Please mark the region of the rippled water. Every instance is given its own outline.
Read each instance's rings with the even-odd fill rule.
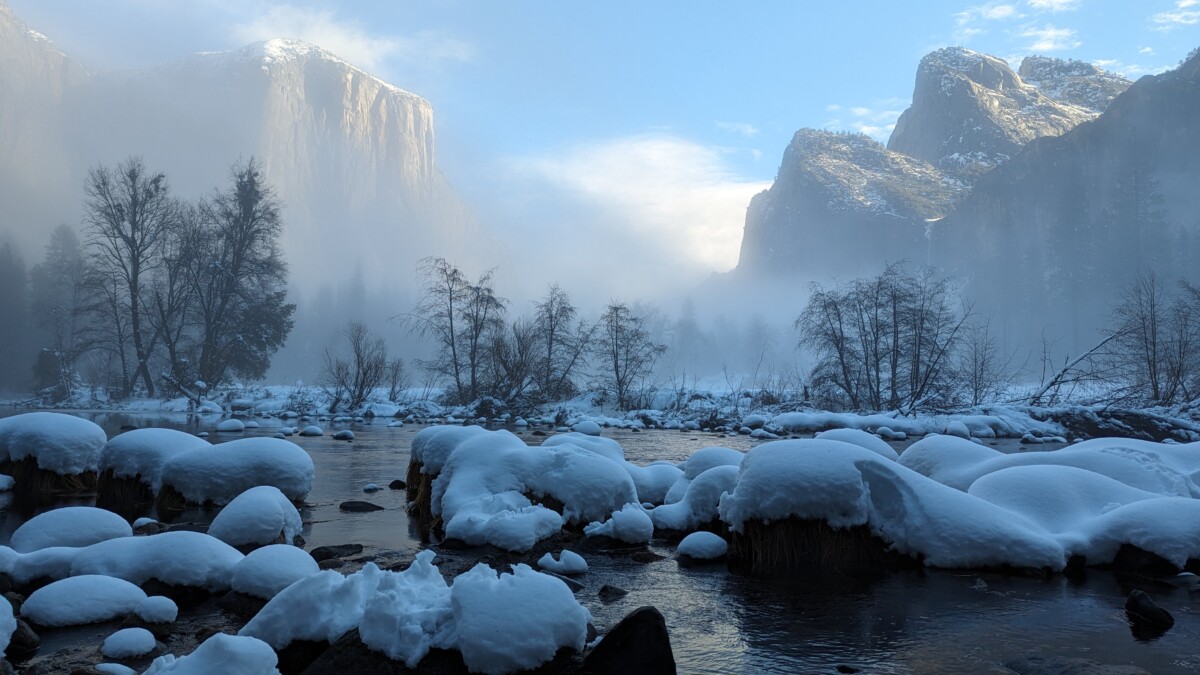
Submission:
[[[1200,671],[1200,596],[1144,579],[1119,578],[1108,572],[1092,571],[1085,582],[1073,582],[1057,576],[1047,580],[987,574],[942,572],[894,573],[874,582],[805,578],[766,581],[728,573],[723,566],[679,567],[669,543],[656,540],[650,547],[665,559],[639,564],[622,555],[588,554],[590,570],[579,579],[587,586],[577,596],[590,610],[598,627],[609,627],[638,606],[654,605],[666,616],[680,673],[833,672],[836,666],[850,666],[867,672],[934,673],[1006,672],[1005,661],[1032,655],[1080,657],[1103,663],[1137,665],[1155,673]],[[302,511],[306,524],[304,534],[310,546],[360,542],[383,562],[407,561],[421,546],[404,510],[404,492],[386,490],[388,482],[405,476],[411,439],[419,427],[387,427],[384,420],[352,426],[357,438],[352,444],[323,438],[292,438],[312,455],[317,470],[312,492]],[[606,430],[633,461],[680,460],[708,444],[746,449],[758,443],[746,437],[660,431],[636,433]],[[208,429],[214,442],[274,433],[278,420],[258,420],[264,426],[241,435],[213,433],[217,418],[80,412],[115,434],[122,425],[169,426],[194,432]],[[1145,589],[1176,617],[1176,626],[1159,640],[1141,643],[1132,637],[1121,606],[1132,587]],[[0,543],[30,514],[13,512],[4,496],[0,496]],[[339,502],[360,498],[386,507],[383,511],[359,514],[340,513]],[[601,604],[595,593],[605,583],[629,590],[628,596],[612,604]],[[193,510],[182,519],[209,520],[213,514]],[[361,488],[372,481],[386,488],[368,496]],[[996,446],[1006,452],[1021,449],[1017,444],[1001,440]],[[527,431],[523,436],[534,444],[541,439]]]

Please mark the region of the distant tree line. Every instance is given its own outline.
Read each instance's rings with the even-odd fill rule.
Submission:
[[[82,240],[65,224],[54,230],[44,258],[28,275],[28,301],[23,311],[3,316],[31,316],[35,328],[27,346],[38,349],[33,376],[35,388],[48,399],[60,400],[71,396],[82,383],[102,384],[110,397],[184,395],[198,400],[205,390],[237,378],[260,379],[291,329],[294,307],[286,298],[287,267],[277,246],[281,230],[280,203],[254,160],[232,166],[229,186],[191,203],[172,196],[165,174],[151,172],[139,158],[130,158],[113,167],[100,166],[90,171],[84,185],[84,227]]]

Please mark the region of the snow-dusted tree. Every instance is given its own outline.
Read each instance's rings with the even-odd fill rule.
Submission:
[[[331,400],[328,412],[333,413],[342,407],[350,412],[361,408],[377,387],[383,384],[388,372],[387,350],[383,339],[375,335],[361,322],[350,322],[342,332],[349,350],[348,355],[333,352],[327,347],[324,353],[324,363],[321,378],[324,387]]]
[[[973,406],[995,401],[1014,380],[1015,371],[1012,365],[1014,355],[1002,356],[990,329],[990,321],[969,324],[965,329],[955,359],[955,375],[959,382],[964,402]]]
[[[175,222],[177,212],[165,174],[149,172],[140,158],[132,157],[119,163],[115,169],[99,165],[90,171],[85,182],[84,221],[86,225],[88,248],[100,290],[106,295],[103,314],[111,333],[120,335],[120,343],[112,347],[121,351],[125,369],[122,395],[130,396],[135,379],[140,379],[148,395],[153,395],[155,387],[149,364],[156,340],[154,328],[145,317],[149,280],[162,263],[162,250],[169,230]],[[127,346],[132,348],[134,372],[131,377],[124,352]]]
[[[187,267],[197,334],[194,359],[197,377],[211,388],[233,374],[254,379],[262,377],[269,366],[271,356],[282,346],[292,328],[295,305],[286,301],[287,266],[280,252],[278,241],[282,228],[279,202],[273,190],[264,180],[258,163],[252,158],[248,163],[231,168],[231,186],[201,203],[199,217],[187,238],[190,242],[184,247],[190,263]]]
[[[496,336],[504,332],[507,300],[496,295],[492,283],[493,271],[489,270],[481,275],[475,283],[468,286],[464,302],[461,306],[460,323],[462,332],[461,341],[468,387],[467,396],[463,403],[473,401],[488,393],[485,384],[486,370],[491,359],[491,348],[496,342]]]
[[[461,313],[468,300],[471,285],[459,269],[440,256],[422,259],[419,271],[421,282],[421,296],[416,306],[403,319],[409,330],[436,343],[438,351],[434,358],[422,362],[423,367],[436,375],[449,379],[453,389],[452,397],[456,403],[470,401],[464,382],[459,330]]]
[[[632,407],[640,384],[651,375],[656,361],[668,349],[665,345],[655,342],[645,326],[645,318],[635,314],[626,303],[612,302],[606,306],[592,343],[592,353],[595,359],[599,384],[613,396],[619,408],[628,409]]]
[[[537,361],[534,368],[534,377],[540,399],[544,401],[560,400],[574,395],[576,386],[571,378],[584,361],[595,326],[582,320],[576,324],[577,310],[571,301],[569,295],[556,284],[552,284],[543,299],[535,303],[534,329],[537,343]]]

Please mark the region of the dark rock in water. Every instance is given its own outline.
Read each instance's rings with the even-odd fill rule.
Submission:
[[[370,649],[363,644],[357,629],[353,629],[340,638],[306,668],[299,672],[303,675],[346,675],[364,673],[375,675],[407,675],[420,672],[435,675],[464,674],[468,672],[459,652],[433,648],[419,663],[416,669],[409,669],[403,662],[393,660],[384,654]]]
[[[545,436],[547,435],[545,431],[539,430],[534,430],[531,435],[536,436]]]
[[[598,590],[598,596],[601,601],[606,604],[622,599],[628,594],[627,590],[605,584]]]
[[[666,557],[649,550],[635,551],[631,556],[631,558],[634,562],[645,563],[650,563],[662,560]]]
[[[1156,604],[1146,592],[1139,590],[1133,590],[1128,597],[1125,604],[1125,609],[1134,637],[1140,640],[1154,639],[1162,635],[1174,625],[1174,619],[1170,613]]]
[[[1101,664],[1087,659],[1051,656],[1046,657],[1034,656],[1015,660],[1003,664],[1008,668],[1020,675],[1149,675],[1149,671],[1134,666]]]
[[[228,613],[247,621],[258,613],[268,601],[257,597],[235,591],[229,591],[218,600],[218,606]]]
[[[1087,574],[1086,569],[1086,557],[1077,554],[1070,556],[1063,571],[1064,577],[1071,580],[1076,581],[1086,579]]]
[[[279,658],[277,667],[282,675],[297,675],[304,672],[331,647],[328,641],[294,640],[282,649],[276,651]],[[354,671],[349,671],[343,675],[348,675]]]
[[[11,577],[7,574],[0,573],[0,594],[5,594],[11,591],[13,587]]]
[[[19,614],[25,598],[25,596],[15,591],[9,591],[3,592],[3,597],[12,605],[14,614]]]
[[[352,500],[343,502],[339,505],[339,510],[344,512],[359,513],[371,512],[384,510],[384,507],[364,501],[356,500]]]
[[[1175,575],[1179,570],[1177,566],[1158,555],[1129,544],[1122,544],[1114,558],[1111,567],[1114,571],[1127,573],[1160,576]]]
[[[389,489],[396,490],[407,490],[407,485],[405,481],[397,479],[392,481],[388,485]]]
[[[139,428],[137,425],[129,424],[125,424],[120,426],[120,431],[127,431],[136,430]]]
[[[0,675],[15,675],[16,672],[11,664],[6,660],[0,658]]]
[[[16,628],[11,638],[5,655],[16,660],[20,660],[34,654],[40,647],[41,639],[24,619],[16,618]]]
[[[834,668],[838,673],[851,674],[861,672],[860,669],[851,666],[845,665],[839,665]]]
[[[362,552],[363,546],[359,544],[345,544],[341,545],[323,546],[312,549],[309,553],[317,563],[330,558],[342,558],[356,555]]]
[[[581,583],[575,580],[560,574],[547,570],[541,569],[540,572],[549,576],[554,577],[564,582],[573,593],[577,593],[583,590],[586,587]]]
[[[331,558],[320,561],[318,565],[321,570],[335,569],[343,567],[346,563],[345,561],[337,558]]]
[[[676,667],[664,618],[656,608],[647,606],[633,611],[607,633],[596,647],[585,657],[582,672],[597,675],[631,675],[676,673]]]
[[[204,588],[188,586],[179,586],[165,583],[156,579],[150,579],[140,585],[147,595],[163,595],[174,601],[181,610],[197,606],[212,596],[211,592]]]

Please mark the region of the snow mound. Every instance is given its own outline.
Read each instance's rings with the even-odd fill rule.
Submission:
[[[814,438],[840,441],[863,447],[885,458],[895,461],[899,460],[899,455],[888,443],[877,436],[862,430],[856,429],[843,428],[830,430],[816,434]]]
[[[240,420],[235,418],[231,418],[222,421],[217,426],[215,431],[222,432],[244,432],[247,426]]]
[[[141,603],[135,611],[138,617],[149,623],[171,623],[175,621],[178,615],[178,607],[174,601],[164,596],[149,596]]]
[[[689,480],[693,480],[708,469],[718,466],[738,466],[745,456],[743,452],[725,447],[713,446],[699,449],[686,460],[683,467],[684,477]]]
[[[0,474],[0,492],[6,492],[12,490],[16,480],[11,476],[6,474]]]
[[[572,431],[574,432],[591,436],[601,436],[601,426],[594,421],[586,420],[577,423],[572,426]]]
[[[20,554],[52,547],[81,547],[111,539],[132,536],[132,529],[125,519],[107,510],[83,506],[59,508],[42,513],[23,523],[13,534],[9,546]]]
[[[543,555],[537,562],[539,568],[560,574],[581,574],[588,570],[587,562],[583,557],[569,550],[563,549],[557,561],[550,552]]]
[[[839,441],[816,439],[767,442],[747,452],[734,490],[721,498],[719,514],[733,532],[741,532],[749,519],[767,523],[786,518],[821,520],[836,529],[865,525],[901,554],[924,555],[926,564],[938,567],[976,567],[1007,564],[1018,566],[1063,569],[1066,559],[1063,547],[1039,526],[1008,510],[935,481],[864,448]]]
[[[377,585],[375,594],[364,607],[359,628],[361,639],[369,648],[383,653],[392,659],[402,661],[410,668],[415,668],[431,648],[451,649],[457,646],[458,634],[451,603],[451,589],[433,564],[434,552],[426,550],[419,553],[408,569],[399,573],[386,573]]]
[[[591,618],[589,612],[577,602],[572,592],[561,580],[536,572],[525,564],[513,565],[513,574],[499,574],[485,565],[478,565],[455,579],[451,592],[451,602],[458,635],[458,647],[469,670],[491,675],[531,669],[551,660],[560,648],[568,647],[580,652],[585,645],[587,624]]]
[[[290,441],[274,438],[253,437],[239,439],[205,448],[196,449],[178,454],[167,461],[162,467],[162,484],[171,486],[192,503],[226,504],[245,491],[253,487],[266,485],[277,487],[291,502],[303,501],[311,489],[314,472],[313,460],[303,449]]]
[[[616,462],[623,462],[625,458],[623,449],[616,440],[609,438],[589,435],[577,432],[571,432],[554,435],[548,438],[540,445],[544,447],[552,447],[562,445],[573,445],[596,453]]]
[[[452,451],[464,442],[473,437],[488,433],[486,429],[476,426],[463,427],[459,426],[438,425],[425,428],[414,435],[411,444],[410,457],[412,461],[420,462],[423,466],[422,472],[435,475],[441,472],[442,468]]]
[[[650,516],[638,503],[629,503],[618,511],[613,512],[611,518],[603,522],[592,522],[584,528],[584,535],[589,536],[607,536],[628,543],[639,544],[649,542],[653,535],[654,526]]]
[[[132,614],[147,597],[139,587],[125,580],[99,575],[79,575],[56,581],[33,592],[26,600],[21,609],[22,615],[37,624],[50,627],[72,626],[100,622]]]
[[[111,469],[115,478],[137,478],[157,492],[161,484],[162,465],[170,458],[185,451],[212,446],[209,442],[191,434],[172,429],[158,428],[146,428],[125,432],[108,441],[100,454],[99,467],[102,472]]]
[[[579,523],[602,519],[625,504],[637,501],[637,491],[627,471],[615,462],[593,452],[569,443],[548,446],[530,447],[509,431],[471,433],[450,452],[433,487],[431,505],[434,515],[442,515],[446,536],[474,545],[491,544],[513,551],[526,551],[538,541],[559,531],[563,523]],[[530,496],[555,501],[561,504],[562,514],[530,501]]]
[[[25,584],[42,577],[54,580],[65,578],[71,575],[71,569],[75,559],[83,549],[72,547],[50,547],[24,554],[15,554],[5,562],[7,566],[11,560],[10,575],[19,584]],[[1,553],[12,549],[0,548]],[[112,540],[118,541],[123,539]]]
[[[642,467],[625,460],[623,448],[614,439],[574,431],[560,434],[547,438],[540,447],[547,448],[565,446],[572,446],[593,452],[611,460],[623,468],[634,482],[639,502],[662,503],[667,493],[682,473],[677,467],[668,463],[656,463]]]
[[[655,528],[683,531],[691,531],[704,524],[718,519],[718,509],[722,495],[733,490],[738,480],[739,469],[737,465],[712,466],[688,483],[683,497],[677,502],[657,507],[649,512]]]
[[[124,665],[112,663],[102,663],[94,666],[96,670],[107,675],[137,675],[136,671]]]
[[[344,634],[359,625],[366,605],[373,596],[385,573],[372,563],[368,563],[361,570],[346,577],[334,570],[326,570],[299,580],[280,591],[239,631],[239,635],[258,638],[276,649],[282,649],[295,640],[327,641],[331,644]]]
[[[90,421],[70,415],[50,412],[31,412],[0,419],[0,462],[19,462],[29,457],[36,458],[38,468],[62,475],[71,475],[97,470],[100,453],[108,439],[102,428]]]
[[[278,657],[270,646],[255,638],[217,633],[200,645],[189,655],[179,658],[168,654],[154,660],[149,669],[142,675],[212,675],[218,673],[236,673],[240,675],[280,675],[277,669]]]
[[[213,520],[208,530],[208,534],[232,546],[261,545],[279,543],[290,544],[302,529],[302,519],[296,507],[277,487],[264,485],[251,488],[237,496],[223,508]]]
[[[149,631],[143,628],[128,628],[117,631],[104,640],[101,651],[103,655],[109,658],[122,659],[138,657],[152,652],[156,646],[155,636]]]
[[[71,567],[71,574],[75,576],[91,574],[115,577],[139,585],[153,578],[170,585],[199,587],[214,591],[228,590],[230,576],[234,567],[244,556],[229,545],[209,535],[190,531],[175,531],[148,536],[130,537],[105,541],[79,550]]]
[[[281,591],[299,580],[316,574],[320,571],[318,565],[311,555],[297,547],[284,544],[275,544],[256,549],[235,565],[232,572],[231,583],[232,590],[264,599],[270,599]]]
[[[721,536],[706,531],[692,532],[680,542],[677,548],[677,554],[700,560],[711,560],[720,558],[726,555],[728,550],[727,542]]]
[[[17,626],[13,611],[13,607],[11,603],[6,600],[0,603],[0,655],[4,654],[11,640],[11,636],[15,631]]]

